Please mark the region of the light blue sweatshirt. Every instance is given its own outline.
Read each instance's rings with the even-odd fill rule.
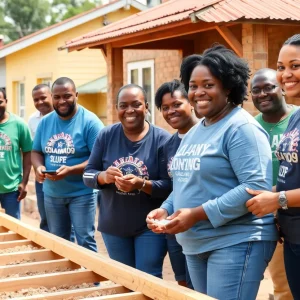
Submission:
[[[274,222],[272,213],[262,218],[258,218],[248,212],[245,203],[252,197],[246,192],[246,187],[256,190],[271,190],[272,184],[272,156],[267,134],[252,116],[241,108],[236,107],[225,117],[216,123],[205,127],[203,121],[194,126],[184,137],[172,162],[171,169],[173,180],[173,191],[161,207],[166,209],[169,215],[181,208],[193,208],[201,205],[208,216],[208,220],[198,222],[191,228],[185,232],[176,235],[177,241],[182,245],[184,254],[190,255],[202,253],[230,246],[244,242],[265,240],[270,241],[276,241],[278,237]]]

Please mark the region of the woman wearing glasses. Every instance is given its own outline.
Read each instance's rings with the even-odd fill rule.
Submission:
[[[176,239],[182,247],[186,257],[189,273],[195,290],[218,299],[227,299],[254,300],[256,296],[265,269],[273,254],[276,245],[277,235],[273,215],[269,214],[263,218],[258,218],[248,212],[245,203],[251,197],[246,191],[246,187],[256,187],[256,189],[272,189],[271,164],[271,151],[266,133],[248,113],[238,106],[245,100],[247,92],[247,83],[250,71],[245,61],[236,56],[232,51],[221,46],[213,46],[201,55],[193,55],[186,58],[181,65],[181,76],[190,102],[193,106],[197,115],[205,117],[186,133],[172,161],[171,168],[173,180],[173,191],[161,207],[149,213],[147,217],[148,227],[157,233],[164,232],[176,235]],[[165,226],[155,220],[167,219],[171,221]]]
[[[275,153],[280,163],[279,171],[277,179],[276,192],[263,192],[250,190],[249,193],[255,196],[247,202],[248,210],[258,217],[264,216],[270,212],[278,210],[278,220],[281,232],[284,239],[284,258],[287,277],[294,299],[300,299],[300,287],[298,278],[300,266],[300,155],[300,112],[298,109],[291,117],[287,128],[280,141]],[[277,64],[277,79],[282,88],[285,92],[287,97],[300,98],[300,33],[288,39],[284,44],[280,51]]]

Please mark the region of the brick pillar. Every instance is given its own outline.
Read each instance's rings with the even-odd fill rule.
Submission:
[[[112,48],[110,43],[107,46],[107,76],[108,80],[107,93],[107,125],[112,124],[118,122],[117,112],[115,107],[116,103],[116,98],[118,91],[123,84],[123,48]]]
[[[243,56],[247,61],[251,70],[251,76],[259,69],[268,67],[268,36],[267,25],[261,24],[242,24],[242,38],[243,52]],[[244,108],[254,115],[258,113],[253,104],[251,100],[251,95],[249,94],[248,98],[249,100],[244,104]]]

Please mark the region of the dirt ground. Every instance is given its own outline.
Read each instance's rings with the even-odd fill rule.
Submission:
[[[273,299],[273,287],[269,272],[267,269],[264,275],[264,279],[262,280],[258,295],[256,299],[259,300],[266,300]],[[164,262],[163,275],[164,280],[170,281],[174,281],[174,278],[172,269],[170,263],[169,258],[167,255]],[[100,232],[96,231],[96,239],[98,247],[98,252],[104,255],[108,256],[103,240],[101,236]],[[22,221],[35,227],[39,227],[39,220],[37,219],[24,214],[22,214]]]

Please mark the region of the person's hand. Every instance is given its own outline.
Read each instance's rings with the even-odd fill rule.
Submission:
[[[164,232],[170,234],[175,234],[186,231],[195,225],[199,220],[199,207],[194,207],[196,208],[183,208],[178,210],[173,214],[168,217],[167,216],[167,220],[171,220],[171,222],[165,225],[164,226]]]
[[[71,175],[72,169],[72,168],[73,167],[64,165],[62,166],[56,170],[56,174],[47,174],[46,172],[45,177],[48,179],[54,181],[58,181],[64,179],[66,176]]]
[[[266,215],[267,214],[272,213],[278,209],[280,208],[280,206],[278,202],[278,194],[280,193],[275,193],[267,191],[260,191],[249,189],[247,187],[246,191],[250,194],[254,196],[255,196],[246,202],[246,206],[247,206],[249,212],[250,212],[258,217],[262,217]]]
[[[45,166],[39,166],[35,171],[36,181],[40,183],[43,183],[45,180],[45,175],[46,174],[42,173],[42,171],[46,170]]]
[[[106,171],[101,172],[101,175],[106,185],[107,184],[115,183],[116,178],[122,177],[123,176],[122,171],[115,167],[110,166]]]
[[[21,182],[18,187],[19,195],[17,199],[19,201],[23,200],[26,196],[27,195],[27,191],[26,189],[27,185],[22,182]]]
[[[151,211],[147,216],[146,221],[148,228],[154,232],[155,233],[160,233],[164,232],[164,227],[161,226],[154,221],[157,220],[162,220],[167,218],[168,217],[168,213],[165,209],[161,208],[157,208],[157,209]]]
[[[132,174],[129,174],[122,177],[116,177],[115,180],[115,184],[118,189],[119,190],[125,192],[130,192],[134,190],[140,189],[143,185],[143,179]]]

